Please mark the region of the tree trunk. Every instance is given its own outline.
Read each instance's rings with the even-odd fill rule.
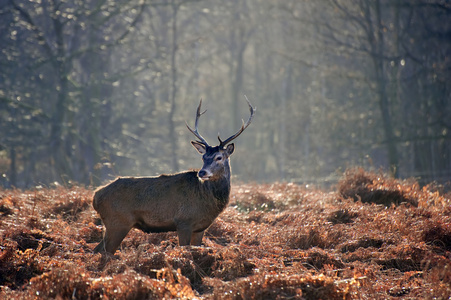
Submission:
[[[369,41],[373,51],[372,58],[375,70],[377,90],[385,137],[387,146],[388,156],[388,161],[391,174],[395,177],[398,177],[399,162],[391,115],[390,110],[390,101],[387,92],[387,79],[384,70],[384,43],[383,30],[384,30],[381,18],[381,14],[380,1],[378,0],[374,3],[375,13],[376,15],[375,38],[370,37]],[[367,18],[369,23],[372,21],[368,13]]]
[[[16,157],[16,150],[14,145],[12,145],[10,151],[10,185],[13,187],[17,187],[17,176]]]
[[[63,175],[70,175],[70,171],[69,166],[65,152],[63,140],[63,124],[66,113],[66,106],[68,91],[68,63],[65,57],[65,52],[63,32],[63,25],[58,19],[54,19],[53,25],[55,30],[56,38],[57,54],[53,58],[53,63],[58,78],[56,106],[52,116],[49,149],[52,154],[53,168],[55,180],[59,179]]]
[[[179,6],[174,0],[170,3],[172,4],[173,15],[172,16],[172,40],[171,63],[171,79],[172,83],[170,100],[169,123],[169,137],[171,145],[172,169],[175,172],[179,170],[179,165],[177,155],[177,138],[175,130],[175,122],[174,118],[176,110],[177,79],[176,55],[177,53],[177,14]]]

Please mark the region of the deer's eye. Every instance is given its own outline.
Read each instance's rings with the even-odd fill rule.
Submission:
[[[217,156],[216,159],[216,161],[218,161],[222,160],[222,156]]]

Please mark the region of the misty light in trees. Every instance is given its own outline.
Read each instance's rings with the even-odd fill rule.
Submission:
[[[242,151],[232,163],[235,178],[244,181],[287,181],[326,184],[326,178],[351,165],[395,171],[393,175],[402,177],[419,176],[424,182],[449,178],[451,171],[451,104],[449,55],[451,40],[443,38],[451,29],[451,9],[437,1],[395,2],[386,0],[366,1],[266,1],[262,0],[212,1],[164,1],[156,5],[154,1],[130,0],[129,1],[61,1],[57,7],[46,1],[10,1],[1,7],[0,40],[2,47],[0,54],[0,166],[0,186],[28,187],[37,182],[44,184],[69,178],[80,183],[96,185],[118,175],[152,175],[198,167],[192,164],[197,154],[187,151],[190,139],[183,122],[191,118],[190,109],[202,97],[213,115],[204,125],[213,129],[207,138],[214,139],[217,132],[233,132],[242,118],[240,102],[244,93],[259,109],[260,117],[236,151]]]

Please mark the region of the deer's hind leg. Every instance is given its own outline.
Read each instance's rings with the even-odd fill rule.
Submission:
[[[104,239],[102,239],[100,243],[94,248],[93,252],[96,253],[105,252],[106,250],[105,251],[105,246]]]
[[[126,236],[130,230],[131,228],[128,227],[124,228],[116,228],[108,230],[107,228],[104,239],[105,243],[105,250],[110,253],[113,254],[115,253],[122,241]]]
[[[130,231],[131,227],[109,227],[105,226],[105,233],[102,241],[95,247],[94,252],[94,253],[103,252],[107,252],[113,254],[115,253],[119,246],[122,241],[128,233]]]

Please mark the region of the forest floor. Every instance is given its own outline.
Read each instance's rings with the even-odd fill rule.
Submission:
[[[0,190],[0,299],[7,299],[181,299],[450,299],[451,293],[451,194],[446,187],[432,184],[421,188],[414,180],[395,180],[381,174],[356,169],[347,171],[335,189],[325,191],[287,183],[234,185],[229,206],[208,229],[201,247],[178,247],[176,233],[147,234],[132,229],[114,256],[93,254],[92,250],[102,238],[102,226],[98,216],[92,207],[92,190],[79,187],[28,190]]]

